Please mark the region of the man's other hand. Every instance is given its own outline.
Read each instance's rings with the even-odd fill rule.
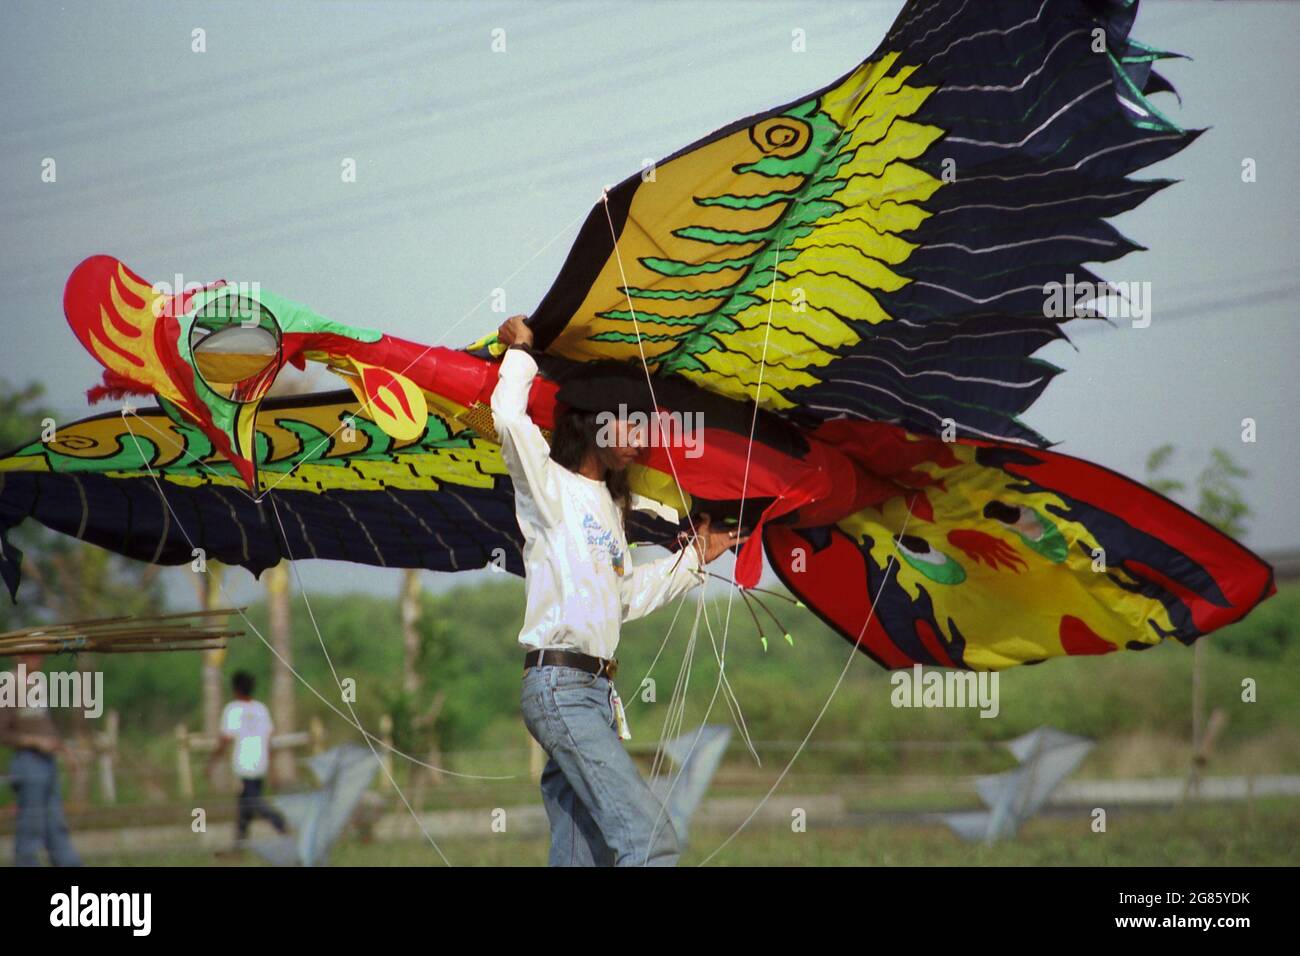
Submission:
[[[731,548],[742,544],[748,539],[748,535],[740,535],[737,530],[713,527],[709,516],[705,514],[697,518],[694,525],[696,535],[694,543],[703,564],[709,563]]]
[[[509,318],[499,326],[498,339],[508,347],[514,345],[519,344],[532,347],[533,339],[533,332],[526,323],[527,316],[517,315]]]

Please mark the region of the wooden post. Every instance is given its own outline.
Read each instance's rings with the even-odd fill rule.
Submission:
[[[107,727],[95,740],[99,777],[99,784],[101,796],[105,803],[112,805],[116,803],[116,793],[114,771],[114,761],[117,749],[120,721],[120,713],[115,710],[110,710],[107,715]]]
[[[87,761],[94,752],[91,734],[81,731],[77,735],[74,741],[68,743],[69,748],[75,750],[77,760],[69,767],[70,783],[70,796],[69,805],[74,808],[82,808],[87,805],[89,796],[89,777]]]
[[[1192,699],[1192,764],[1184,796],[1195,798],[1199,796],[1201,771],[1205,761],[1204,746],[1204,720],[1205,698],[1203,679],[1203,650],[1205,641],[1194,642],[1193,649]]]
[[[292,734],[295,727],[294,679],[291,671],[292,661],[291,621],[288,565],[284,561],[264,571],[263,579],[266,590],[269,640],[275,652],[271,660],[271,679],[269,707],[273,723],[277,734]],[[296,778],[296,761],[290,749],[271,753],[271,778],[277,786],[293,783]]]
[[[215,738],[219,733],[219,725],[224,691],[222,674],[227,650],[225,648],[202,651],[201,694],[203,709],[203,732]],[[206,561],[206,572],[197,576],[200,590],[202,608],[207,611],[218,607],[222,601],[221,584],[224,567],[215,561]]]
[[[403,670],[402,685],[404,693],[413,698],[419,692],[420,686],[419,658],[420,638],[418,626],[422,608],[421,601],[422,588],[419,569],[408,569],[403,571],[401,595],[399,603],[403,646]]]
[[[1227,712],[1222,708],[1215,708],[1199,734],[1199,746],[1193,753],[1192,766],[1185,784],[1180,803],[1199,796],[1201,778],[1208,764],[1218,739],[1227,725],[1229,720]]]
[[[381,758],[382,765],[385,771],[384,778],[382,783],[385,788],[391,789],[392,771],[393,764],[392,757],[392,747],[393,743],[392,736],[394,724],[391,715],[383,714],[380,720],[380,736],[383,747]]]
[[[185,724],[181,723],[176,726],[175,732],[178,748],[178,761],[177,765],[178,773],[178,783],[181,796],[187,800],[192,799],[194,795],[190,750],[189,734]]]
[[[439,786],[445,783],[440,769],[443,768],[443,755],[440,747],[437,730],[437,722],[446,700],[446,692],[440,689],[435,695],[428,711],[412,721],[413,730],[420,736],[427,735],[430,742],[425,762],[428,766],[411,771],[415,779],[414,794],[414,805],[418,808],[423,809],[426,785]]]

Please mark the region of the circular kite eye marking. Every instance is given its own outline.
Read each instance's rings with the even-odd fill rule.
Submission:
[[[998,500],[992,500],[987,503],[983,510],[983,516],[1000,522],[1008,526],[1013,526],[1021,519],[1021,508]]]
[[[952,585],[962,583],[967,575],[961,565],[946,554],[931,547],[929,543],[921,538],[909,535],[894,536],[894,541],[899,553],[908,565],[936,583]]]
[[[190,333],[190,343],[196,371],[207,386],[225,399],[239,403],[256,401],[265,395],[279,370],[282,344],[280,328],[273,314],[255,299],[233,295],[216,297],[203,304],[195,314]]]
[[[928,542],[921,538],[909,535],[895,536],[896,545],[906,553],[913,558],[933,564],[942,564],[943,557],[940,553],[931,548]]]
[[[1027,547],[1055,563],[1063,562],[1068,554],[1069,546],[1057,526],[1045,514],[1026,506],[1009,504],[996,499],[986,504],[983,510],[983,516],[998,522],[1004,527],[1016,533]]]
[[[755,124],[749,131],[750,139],[764,155],[788,158],[796,156],[803,152],[811,141],[810,129],[807,123],[791,117],[773,117]]]

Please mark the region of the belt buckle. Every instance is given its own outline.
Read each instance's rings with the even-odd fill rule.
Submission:
[[[618,668],[618,663],[617,659],[609,659],[605,664],[603,669],[608,680],[613,681],[616,676]]]

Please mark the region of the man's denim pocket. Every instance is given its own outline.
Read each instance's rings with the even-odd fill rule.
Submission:
[[[586,672],[580,669],[566,666],[553,666],[548,668],[548,684],[557,690],[566,689],[582,689],[594,687],[605,679],[598,675]]]

